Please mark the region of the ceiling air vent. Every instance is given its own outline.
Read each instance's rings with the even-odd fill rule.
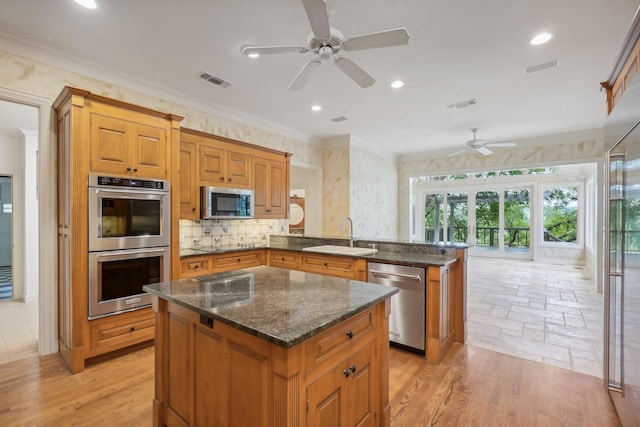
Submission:
[[[450,108],[459,109],[466,108],[470,106],[474,105],[477,103],[477,99],[469,99],[471,100],[467,100],[460,102],[452,104],[446,105],[446,107]]]
[[[546,63],[535,66],[530,67],[526,69],[526,73],[529,74],[541,71],[552,68],[558,67],[559,63],[559,61],[558,60],[554,60]]]
[[[341,117],[337,117],[330,120],[335,123],[336,123],[348,120],[349,119],[343,116],[339,116]]]
[[[209,82],[224,88],[231,86],[231,83],[219,77],[212,75],[208,73],[203,73],[199,76],[203,79]]]

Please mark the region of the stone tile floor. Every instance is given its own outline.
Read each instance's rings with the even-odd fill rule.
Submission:
[[[468,263],[467,344],[492,350],[602,378],[603,364],[603,295],[596,293],[594,279],[587,276],[588,270],[578,266],[475,257],[470,257]]]
[[[38,302],[27,303],[16,300],[7,300],[5,301],[0,301],[0,364],[23,358],[29,356],[38,354]]]

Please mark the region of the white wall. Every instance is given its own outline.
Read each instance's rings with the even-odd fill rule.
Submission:
[[[24,245],[25,257],[24,282],[24,298],[26,302],[33,302],[37,301],[38,295],[39,271],[39,222],[37,188],[37,181],[38,167],[37,162],[39,138],[38,131],[32,130],[20,129],[23,134],[24,154],[24,223],[29,225],[24,230]]]
[[[398,226],[398,174],[394,156],[368,151],[352,144],[350,154],[350,215],[353,219],[355,236],[363,238],[396,239]]]

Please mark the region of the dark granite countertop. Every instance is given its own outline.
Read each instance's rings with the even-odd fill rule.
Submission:
[[[393,287],[271,267],[262,266],[187,279],[144,285],[143,290],[172,302],[286,348],[291,347],[344,320],[390,297],[399,291]]]
[[[350,255],[338,255],[365,259],[370,262],[390,263],[417,267],[438,266],[444,266],[452,263],[457,260],[454,254],[457,247],[467,248],[463,245],[445,246],[433,245],[429,246],[403,243],[399,244],[392,244],[384,242],[376,243],[380,249],[375,254],[358,256]],[[224,245],[180,250],[180,258],[210,254],[227,253],[262,248],[296,251],[301,251],[305,248],[327,244],[334,244],[348,246],[348,239],[345,244],[344,239],[324,239],[318,242],[312,239],[295,237],[284,239],[272,239],[268,246]],[[359,247],[367,247],[368,241],[357,241]],[[330,255],[325,252],[317,252],[326,255]]]

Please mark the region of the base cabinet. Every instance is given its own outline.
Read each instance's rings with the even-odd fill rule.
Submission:
[[[388,426],[388,343],[387,339],[389,304],[385,301],[334,326],[303,342],[288,349],[271,343],[215,320],[210,327],[202,322],[199,313],[154,296],[153,303],[156,319],[156,378],[153,411],[154,426],[283,426]]]
[[[375,381],[372,366],[374,362],[374,342],[370,341],[366,346],[338,364],[307,387],[307,427],[337,426],[374,426],[376,417],[375,408]]]

